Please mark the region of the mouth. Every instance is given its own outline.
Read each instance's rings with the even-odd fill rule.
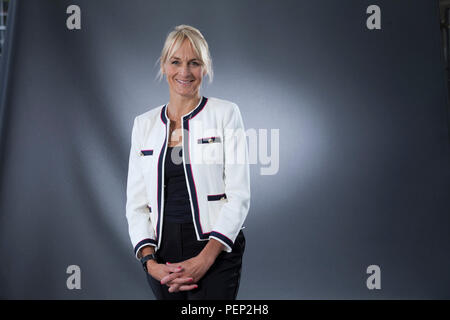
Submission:
[[[180,80],[176,79],[176,81],[180,84],[184,86],[186,86],[191,85],[189,84],[195,80]]]

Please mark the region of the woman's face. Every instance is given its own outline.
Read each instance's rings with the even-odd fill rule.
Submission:
[[[163,70],[166,75],[171,95],[172,94],[177,94],[184,97],[197,97],[202,80],[203,74],[203,69],[201,61],[195,54],[191,46],[190,42],[186,39],[174,54],[168,59],[164,65]]]

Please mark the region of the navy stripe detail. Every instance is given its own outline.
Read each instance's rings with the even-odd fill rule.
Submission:
[[[193,177],[192,170],[189,157],[189,152],[184,152],[182,157],[185,157],[185,162],[187,177],[189,185],[191,195],[191,199],[194,211],[194,221],[196,225],[199,232],[200,239],[204,239],[207,237],[203,233],[201,226],[199,214],[199,209],[197,196],[194,179]],[[189,121],[184,119],[184,127],[189,135]],[[189,139],[185,139],[184,142],[184,147],[183,145],[184,150],[188,150],[189,146]]]
[[[208,201],[212,201],[221,200],[222,198],[222,197],[226,199],[227,198],[225,193],[221,194],[213,195],[209,195],[207,196],[208,200]]]
[[[221,137],[208,137],[204,138],[201,138],[197,140],[198,144],[202,144],[215,143],[221,142]]]
[[[153,150],[141,150],[141,154],[145,156],[149,155],[153,155]]]
[[[164,123],[166,136],[164,139],[164,142],[159,153],[158,159],[157,174],[157,189],[158,187],[156,203],[157,201],[157,207],[158,213],[157,211],[156,226],[156,242],[158,245],[161,239],[159,236],[160,232],[161,218],[161,205],[162,201],[161,200],[162,196],[161,193],[163,182],[162,172],[163,168],[164,161],[163,161],[166,148],[167,138],[167,123],[166,112],[167,104],[161,108],[161,121]]]
[[[203,108],[206,105],[208,98],[207,98],[203,96],[198,106],[192,111],[187,115],[184,116],[183,120],[188,120],[196,116]],[[164,105],[161,110],[161,119],[164,124],[167,124],[166,111],[167,105]]]
[[[167,120],[165,117],[165,110],[166,106],[164,106],[162,110],[161,118],[165,125],[165,134],[166,136],[162,147],[159,155],[158,162],[157,171],[158,169],[157,176],[158,176],[157,181],[157,186],[158,190],[157,195],[157,216],[156,237],[157,241],[159,244],[160,237],[159,237],[161,221],[161,216],[162,214],[161,209],[162,199],[161,201],[162,195],[162,191],[161,193],[163,182],[163,180],[162,173],[164,161],[163,162],[164,157],[167,138]],[[166,121],[164,122],[164,118]]]
[[[152,244],[156,245],[158,243],[154,240],[149,238],[147,239],[145,239],[137,243],[134,249],[135,256],[137,253],[137,251],[142,245],[147,244]]]
[[[184,144],[183,146],[184,150],[188,150],[188,152],[184,152],[183,155],[186,168],[187,178],[191,195],[191,200],[194,211],[193,215],[196,228],[199,234],[199,239],[208,239],[209,234],[204,234],[202,230],[200,219],[200,215],[198,203],[198,199],[196,190],[195,183],[192,172],[192,168],[190,163],[189,136],[189,120],[198,114],[204,107],[208,99],[203,97],[201,102],[198,107],[194,109],[191,113],[183,118],[183,127],[187,132],[187,139],[184,139]]]
[[[167,106],[168,105],[164,105],[161,112],[161,119],[164,124],[167,124],[167,119],[165,113],[166,113],[165,110]]]
[[[231,247],[233,247],[233,243],[229,238],[222,234],[218,232],[214,231],[210,232],[209,236],[213,236],[218,238],[225,242],[227,244]]]
[[[199,104],[192,112],[187,115],[183,117],[183,120],[189,120],[197,115],[203,108],[205,106],[208,99],[207,98],[203,96]]]

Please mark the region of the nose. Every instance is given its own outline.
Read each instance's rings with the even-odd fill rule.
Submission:
[[[189,75],[191,74],[189,66],[187,64],[183,64],[180,69],[180,74],[184,76]]]

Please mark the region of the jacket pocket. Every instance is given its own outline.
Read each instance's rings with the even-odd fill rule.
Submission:
[[[226,195],[227,194],[223,193],[221,194],[217,194],[207,195],[207,199],[210,221],[211,227],[213,228],[217,219],[218,219],[222,207],[228,200],[226,199]]]
[[[155,156],[154,155],[153,149],[141,149],[139,155],[140,153],[140,162],[142,170],[142,171],[144,174],[148,173],[151,169],[152,168]]]
[[[213,136],[211,137],[204,137],[197,139],[197,149],[201,154],[201,158],[204,164],[219,164],[223,163],[223,153],[224,155],[222,139],[220,136]]]

